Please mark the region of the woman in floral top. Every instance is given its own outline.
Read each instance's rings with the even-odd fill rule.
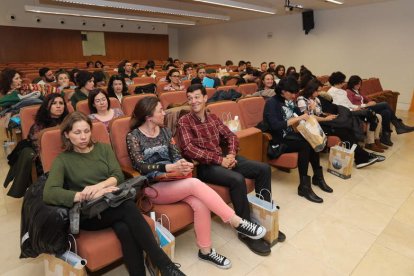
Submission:
[[[225,269],[232,267],[230,260],[216,252],[211,246],[211,211],[218,215],[224,222],[228,222],[239,232],[254,239],[259,239],[267,232],[263,227],[240,218],[235,213],[222,199],[217,193],[204,183],[195,178],[186,178],[193,171],[193,164],[182,158],[169,130],[163,127],[165,113],[158,99],[153,97],[146,97],[136,104],[131,120],[131,130],[126,137],[128,152],[134,168],[142,174],[147,176],[150,181],[156,182],[156,177],[166,173],[173,172],[177,175],[182,175],[183,179],[168,181],[161,181],[153,184],[151,188],[146,188],[145,192],[154,204],[169,204],[182,201],[190,205],[194,212],[194,225],[199,252],[197,257]]]

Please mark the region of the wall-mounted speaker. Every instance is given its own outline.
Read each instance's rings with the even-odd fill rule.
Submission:
[[[303,30],[304,30],[306,35],[314,28],[314,15],[313,10],[310,10],[302,12],[302,14]]]

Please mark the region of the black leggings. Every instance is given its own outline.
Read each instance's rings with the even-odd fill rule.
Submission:
[[[80,223],[80,228],[89,231],[95,231],[110,227],[113,229],[121,243],[124,262],[129,272],[129,275],[145,275],[145,269],[143,257],[143,250],[149,255],[153,263],[159,268],[165,267],[172,262],[169,258],[158,245],[148,224],[132,200],[127,200],[119,206],[115,208],[110,208],[101,213],[101,219],[96,217],[91,219],[82,219]]]
[[[319,153],[315,152],[308,142],[303,139],[292,140],[284,139],[282,143],[287,145],[286,153],[298,152],[298,168],[300,177],[308,175],[308,168],[310,162],[314,172],[320,168],[320,160]]]

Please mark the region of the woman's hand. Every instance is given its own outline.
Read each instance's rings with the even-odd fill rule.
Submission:
[[[325,121],[330,121],[335,119],[336,117],[337,119],[337,115],[331,114],[325,117]]]
[[[119,190],[119,188],[115,186],[111,186],[104,188],[97,192],[91,199],[95,199],[100,197],[101,196],[102,196],[107,193],[111,193],[115,191]]]
[[[315,110],[316,106],[317,106],[315,101],[311,101],[309,104],[309,110]]]
[[[179,160],[173,164],[170,164],[170,166],[167,165],[166,170],[169,171],[173,171],[183,174],[181,175],[186,175],[190,173],[193,170],[194,166],[191,162],[189,162],[184,159],[181,159]]]

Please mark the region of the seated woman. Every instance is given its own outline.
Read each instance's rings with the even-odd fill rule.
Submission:
[[[77,101],[86,100],[88,99],[89,92],[93,90],[94,88],[94,79],[93,74],[87,71],[82,70],[77,73],[76,80],[78,87],[76,88],[74,93],[70,100],[72,105],[75,110],[76,108]]]
[[[37,171],[37,175],[41,175],[43,172],[39,157],[39,152],[38,135],[43,129],[56,126],[61,123],[68,113],[68,110],[65,102],[62,96],[56,93],[51,93],[44,100],[36,114],[34,123],[31,127],[27,139],[21,144],[22,148],[18,155],[16,161],[12,164],[4,183],[5,188],[14,179],[13,184],[8,193],[9,196],[18,198],[23,197],[27,188],[32,182],[31,172],[32,172],[31,168],[34,160],[35,162]]]
[[[179,70],[175,69],[171,69],[168,73],[166,77],[166,79],[168,83],[163,89],[165,91],[183,91],[185,90],[185,86],[181,83]]]
[[[61,135],[64,152],[58,155],[54,161],[44,188],[43,197],[44,203],[63,206],[70,208],[74,203],[91,200],[117,190],[116,186],[124,180],[122,172],[110,145],[99,143],[94,143],[91,138],[92,124],[90,119],[85,115],[79,112],[73,112],[65,118],[61,125]],[[133,200],[127,200],[117,207],[107,209],[101,213],[99,217],[90,218],[80,217],[80,230],[95,231],[110,227],[112,228],[120,241],[122,247],[123,259],[130,275],[145,275],[145,269],[143,257],[143,250],[148,254],[153,262],[161,271],[161,275],[183,275],[158,245],[149,226]]]
[[[21,73],[16,70],[7,68],[2,70],[0,76],[0,107],[7,107],[19,102],[20,100],[20,91],[22,88],[22,82]]]
[[[285,77],[285,66],[283,65],[278,65],[275,70],[275,82],[278,84],[281,79]]]
[[[183,176],[183,179],[166,182],[161,181],[152,185],[152,189],[147,188],[145,192],[154,204],[168,204],[182,201],[190,205],[194,212],[194,225],[197,242],[199,248],[198,257],[219,267],[226,269],[231,267],[230,260],[216,252],[211,246],[210,228],[211,224],[210,210],[218,215],[224,222],[229,223],[240,233],[254,239],[258,239],[264,236],[266,229],[261,226],[240,218],[235,213],[222,199],[217,193],[204,183],[195,178],[185,178],[193,169],[193,164],[182,158],[169,130],[163,126],[165,114],[158,99],[153,97],[146,97],[136,104],[131,120],[131,131],[127,136],[128,152],[134,168],[142,174],[147,176],[151,181],[156,181],[156,177],[167,172],[174,172]]]
[[[60,92],[61,92],[65,89],[73,89],[77,87],[75,86],[71,86],[70,83],[70,76],[68,72],[64,71],[59,71],[58,73],[57,71],[56,77],[58,85],[57,91]]]
[[[340,127],[339,124],[333,124],[332,122],[336,119],[337,115],[325,113],[322,107],[320,99],[318,97],[319,90],[323,85],[316,79],[310,80],[297,99],[297,104],[300,110],[310,115],[314,115],[327,135],[338,136],[343,141],[348,141],[351,145],[356,144],[355,154],[354,156],[356,167],[361,168],[371,165],[377,161],[381,161],[385,160],[385,157],[370,153],[369,153],[359,146],[352,129],[344,127]]]
[[[113,97],[118,99],[121,103],[124,96],[130,95],[128,92],[128,88],[127,86],[124,78],[118,75],[114,75],[110,77],[107,89],[109,97]]]
[[[380,139],[379,135],[381,131],[381,127],[380,120],[382,120],[381,115],[374,112],[360,107],[362,106],[352,104],[352,103],[347,96],[347,92],[342,88],[345,83],[346,76],[341,72],[335,72],[330,75],[329,80],[331,86],[327,92],[332,98],[334,104],[343,106],[347,108],[352,111],[352,115],[360,119],[361,120],[366,121],[369,125],[366,136],[367,140],[368,145],[376,142],[374,141]],[[390,138],[386,141],[381,142],[387,145],[392,145]],[[371,138],[374,137],[374,139]]]
[[[109,132],[109,125],[112,120],[116,118],[124,115],[123,111],[119,108],[111,108],[111,103],[109,97],[103,89],[98,88],[93,90],[89,93],[88,100],[88,105],[91,113],[89,116],[90,119],[95,120],[101,122],[106,126]]]
[[[299,91],[299,85],[296,79],[290,77],[282,79],[276,88],[276,95],[266,101],[264,112],[264,121],[269,125],[273,143],[281,145],[284,144],[286,148],[285,153],[298,152],[298,166],[300,179],[300,183],[298,189],[298,194],[312,202],[318,203],[322,203],[323,199],[316,195],[312,189],[311,184],[311,180],[307,173],[309,164],[311,164],[314,174],[312,178],[312,183],[320,187],[323,191],[332,193],[333,189],[328,186],[324,179],[322,167],[320,165],[319,153],[315,152],[307,141],[299,134],[295,133],[292,126],[298,123],[302,120],[306,120],[309,115],[301,112],[294,102],[296,95]],[[295,113],[299,117],[294,117]]]
[[[262,74],[261,79],[259,86],[258,91],[253,94],[253,96],[261,96],[267,98],[272,97],[275,95],[275,91],[276,83],[274,80],[274,75],[271,73],[267,72]]]
[[[105,65],[99,60],[98,60],[96,61],[95,62],[95,68],[102,68],[103,69]]]
[[[191,80],[191,84],[201,84],[205,87],[213,87],[215,88],[219,86],[220,84],[220,80],[217,78],[210,78],[206,76],[206,69],[203,67],[198,67],[196,70],[196,74],[197,76]],[[206,83],[203,78],[207,78],[209,81],[210,79],[209,83],[212,79],[214,82],[214,84],[212,85],[206,85]]]
[[[382,116],[382,132],[381,141],[386,145],[392,145],[390,140],[391,132],[390,123],[392,123],[395,127],[397,134],[401,134],[410,132],[414,131],[414,127],[411,127],[404,124],[402,120],[396,117],[395,112],[391,108],[388,103],[384,102],[378,103],[374,101],[370,101],[366,96],[361,95],[359,91],[362,85],[362,80],[358,75],[354,75],[349,78],[347,89],[347,96],[351,103],[362,108],[367,108],[374,111]],[[375,141],[378,143],[380,141]]]

